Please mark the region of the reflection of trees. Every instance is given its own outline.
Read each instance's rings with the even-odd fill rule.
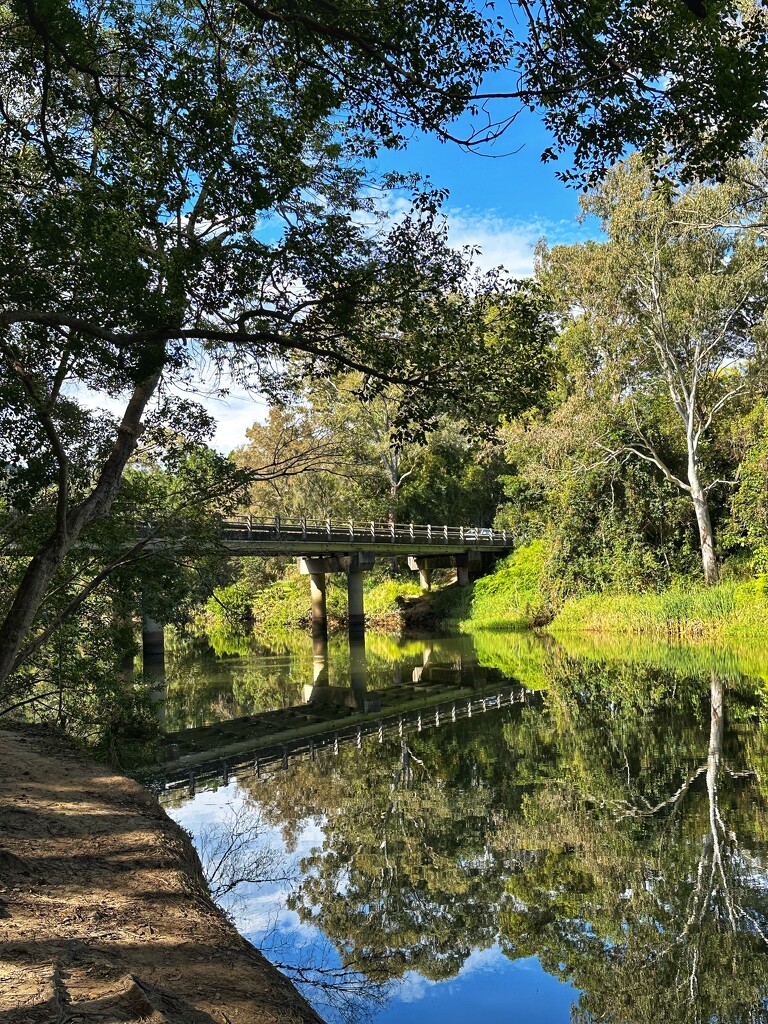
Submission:
[[[762,780],[768,773],[768,746],[755,687],[735,676],[726,688],[722,671],[711,671],[707,687],[685,665],[587,661],[568,657],[554,645],[535,654],[549,685],[545,708],[525,706],[408,736],[405,744],[366,742],[362,753],[348,748],[253,784],[252,801],[293,849],[308,821],[322,825],[324,840],[304,861],[291,906],[328,937],[334,957],[323,961],[348,986],[367,976],[374,988],[413,969],[435,980],[456,975],[471,950],[499,941],[511,958],[537,954],[545,968],[582,989],[574,1021],[619,1024],[725,1022],[735,1024],[764,1020],[768,981],[764,935],[768,937],[768,873],[764,867],[768,819]],[[395,663],[383,646],[375,652],[383,681]],[[293,963],[294,976],[312,968]],[[450,658],[450,644],[434,656]]]
[[[203,866],[206,881],[213,897],[218,900],[235,893],[242,899],[242,890],[245,885],[292,881],[296,874],[290,860],[275,843],[264,842],[265,825],[261,816],[254,807],[228,805],[215,823],[202,828],[196,837],[196,848]],[[233,909],[229,900],[228,909]]]
[[[506,883],[511,900],[502,913],[503,946],[512,958],[537,953],[548,971],[570,979],[583,990],[574,1020],[628,1022],[764,1021],[768,985],[765,936],[768,932],[768,895],[764,859],[741,838],[755,832],[754,823],[763,811],[748,783],[754,772],[735,767],[743,753],[737,732],[724,733],[724,679],[715,673],[711,679],[708,737],[672,720],[662,732],[646,726],[627,735],[618,707],[622,687],[609,687],[602,700],[592,688],[590,705],[582,701],[584,679],[571,663],[568,687],[572,697],[557,712],[562,723],[565,705],[571,713],[568,733],[563,736],[561,769],[544,785],[529,794],[522,818],[509,823],[509,842],[525,848],[525,866]],[[664,786],[639,786],[637,780],[652,769],[663,756],[653,735],[666,737],[669,747]],[[676,693],[679,703],[696,700],[689,683],[688,692]],[[590,683],[601,677],[595,666],[590,666]]]
[[[236,922],[240,912],[248,912],[248,894],[277,883],[294,883],[297,878],[295,859],[269,835],[269,830],[258,807],[252,804],[227,803],[214,823],[203,826],[195,836],[195,844],[210,893]],[[352,965],[340,964],[327,944],[319,943],[285,959],[284,941],[277,926],[276,911],[270,928],[266,926],[258,944],[272,962],[302,989],[311,1001],[321,1006],[343,1024],[358,1024],[371,1014],[372,1009],[386,1001],[386,986],[368,978]]]
[[[301,863],[305,876],[291,902],[302,918],[321,928],[334,942],[344,962],[379,980],[397,977],[412,969],[434,980],[455,975],[472,949],[488,947],[495,939],[503,885],[499,851],[494,848],[494,823],[500,820],[499,788],[491,767],[502,764],[504,753],[500,728],[482,735],[472,722],[463,722],[454,730],[411,736],[406,744],[373,746],[359,755],[345,750],[336,758],[297,768],[259,796],[271,821],[282,825],[289,842],[297,836],[301,823],[323,809],[324,843]]]

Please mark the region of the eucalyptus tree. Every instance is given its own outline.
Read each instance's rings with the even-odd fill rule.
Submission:
[[[281,398],[289,381],[342,368],[363,371],[368,392],[387,381],[409,388],[411,419],[428,413],[435,385],[460,401],[481,379],[501,401],[514,400],[514,364],[493,368],[485,357],[476,294],[495,290],[495,280],[470,280],[466,257],[450,251],[436,218],[438,196],[417,190],[413,212],[388,230],[367,225],[374,207],[362,160],[382,146],[399,146],[414,125],[428,129],[459,115],[482,73],[502,60],[499,29],[467,4],[374,5],[362,15],[357,9],[265,8],[255,3],[66,4],[0,7],[0,220],[0,359],[2,367],[2,458],[23,474],[38,463],[37,507],[46,526],[17,553],[29,558],[23,577],[7,601],[0,633],[0,681],[18,666],[22,644],[61,566],[86,529],[107,516],[154,402],[169,413],[176,401],[174,387],[191,385],[197,363],[227,369],[234,380]],[[106,396],[122,410],[113,417],[102,415],[89,443],[82,445],[77,420]],[[521,306],[520,336],[536,332],[539,317]]]
[[[723,230],[735,198],[732,188],[696,185],[676,191],[668,184],[658,184],[641,158],[634,158],[613,171],[602,186],[583,199],[585,211],[599,215],[609,240],[540,251],[539,274],[558,295],[565,316],[579,323],[578,339],[584,355],[584,400],[601,410],[600,418],[614,427],[589,438],[594,464],[633,458],[645,461],[691,501],[697,524],[705,582],[716,583],[718,572],[710,506],[711,491],[730,482],[718,478],[707,464],[707,447],[729,411],[753,391],[763,368],[766,301],[764,248],[754,229]]]

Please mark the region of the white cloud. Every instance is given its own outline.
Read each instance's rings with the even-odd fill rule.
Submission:
[[[469,245],[481,249],[480,254],[475,259],[476,265],[483,270],[490,270],[502,265],[513,277],[520,278],[532,276],[534,267],[534,249],[539,240],[545,238],[551,243],[571,243],[592,236],[591,226],[582,225],[573,220],[551,221],[534,218],[529,221],[511,220],[500,215],[496,211],[449,207],[445,211],[449,229],[449,242],[454,247],[459,248]]]
[[[246,430],[256,422],[266,422],[269,407],[263,396],[249,393],[241,389],[233,389],[226,397],[218,397],[214,395],[198,396],[197,400],[203,405],[216,422],[216,429],[211,443],[214,448],[225,454],[246,442]]]

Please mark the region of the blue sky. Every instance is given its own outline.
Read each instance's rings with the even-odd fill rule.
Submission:
[[[448,220],[450,243],[458,247],[469,245],[482,250],[476,261],[484,270],[503,265],[515,278],[533,273],[533,255],[536,242],[544,236],[551,243],[567,244],[597,236],[597,225],[594,219],[579,225],[578,191],[564,185],[556,178],[557,163],[541,164],[540,154],[552,141],[537,115],[525,112],[516,120],[489,156],[465,152],[454,143],[442,143],[432,136],[415,137],[403,151],[382,154],[373,166],[374,171],[414,172],[429,177],[434,185],[450,190],[443,210]],[[256,421],[265,421],[268,407],[260,397],[233,386],[226,397],[214,396],[215,382],[208,379],[205,369],[192,386],[193,397],[200,401],[216,420],[217,428],[211,444],[225,454],[246,442],[245,431]],[[100,395],[82,399],[88,404],[121,410],[121,403],[111,403]]]
[[[434,137],[421,136],[412,140],[404,151],[383,154],[374,165],[374,171],[414,172],[429,177],[435,186],[448,188],[450,193],[443,209],[449,224],[451,244],[478,246],[482,251],[476,262],[486,270],[501,265],[517,278],[533,273],[533,255],[536,242],[544,236],[552,244],[567,244],[597,236],[597,225],[593,218],[583,225],[576,222],[579,214],[578,191],[566,187],[556,177],[557,163],[541,164],[540,153],[553,142],[536,115],[526,112],[517,119],[493,151],[497,156],[468,153],[451,143],[442,143]],[[245,431],[257,419],[265,419],[266,407],[252,396],[235,390],[225,399],[206,399],[205,404],[219,424],[212,444],[224,453],[245,442]]]

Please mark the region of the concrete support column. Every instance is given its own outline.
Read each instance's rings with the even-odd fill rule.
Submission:
[[[364,639],[365,627],[365,621],[363,587],[363,573],[359,571],[350,571],[347,575],[348,603],[348,625],[350,639]]]
[[[161,725],[165,720],[165,704],[166,694],[164,632],[163,625],[144,613],[142,617],[142,667],[144,678],[150,685],[150,697],[154,707],[156,716]]]
[[[326,578],[324,573],[309,573],[310,583],[312,615],[312,636],[317,639],[327,641],[326,585]]]
[[[459,565],[456,570],[457,578],[457,584],[461,587],[469,586],[469,570],[468,566],[463,566]]]
[[[431,570],[425,565],[421,565],[418,570],[421,589],[429,592],[431,588]]]

